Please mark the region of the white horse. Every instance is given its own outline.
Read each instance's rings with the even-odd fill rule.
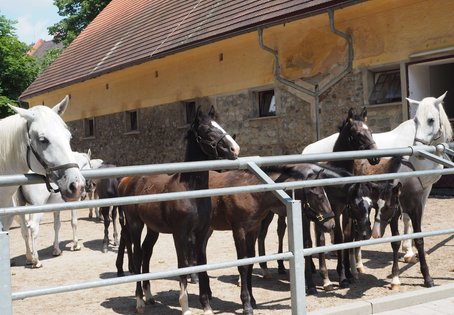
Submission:
[[[48,191],[45,184],[26,185],[19,187],[14,197],[13,202],[15,206],[36,205],[40,205],[65,202],[59,193],[53,193]],[[26,244],[30,244],[29,239],[31,236],[31,251],[29,246],[26,246],[26,263],[31,264],[33,268],[41,268],[42,264],[39,258],[36,241],[39,234],[39,226],[44,213],[35,213],[30,215],[27,225],[21,223],[21,231]],[[61,228],[60,211],[53,212],[54,218],[54,229],[55,233],[53,247],[53,255],[57,256],[61,255],[59,236],[60,226]],[[71,224],[73,232],[73,239],[71,247],[72,252],[82,249],[77,235],[77,209],[71,210]],[[80,169],[91,169],[92,167],[90,158],[91,152],[89,149],[88,153],[73,152]],[[92,190],[89,186],[91,182],[87,180],[86,191]],[[82,199],[86,196],[84,193]]]
[[[61,117],[68,105],[69,99],[67,95],[63,100],[52,108],[40,105],[27,109],[10,106],[16,114],[0,120],[0,175],[24,174],[31,171],[45,176],[46,182],[49,189],[53,189],[50,182],[56,183],[64,200],[71,201],[79,199],[84,189],[85,180],[81,173],[71,149],[70,144],[71,134]],[[12,207],[12,197],[19,185],[12,186],[0,187],[0,207]],[[14,215],[0,215],[0,230],[8,230],[12,223]]]
[[[442,104],[447,92],[437,98],[431,97],[427,97],[420,101],[418,101],[407,98],[411,106],[417,106],[416,114],[413,119],[407,120],[391,131],[382,133],[373,133],[373,137],[379,149],[405,147],[415,145],[436,145],[444,142],[451,141],[453,133],[450,123]],[[334,134],[309,145],[303,150],[303,154],[331,152],[338,134]],[[427,170],[444,168],[441,164],[414,156],[408,157],[415,170]],[[424,188],[424,194],[422,197],[422,207],[424,208],[432,186],[442,176],[438,175],[419,177],[421,184]],[[415,253],[414,255],[411,239],[403,242],[402,246],[405,253],[405,262],[414,261]],[[404,233],[410,233],[410,218],[405,213],[403,216],[404,228]]]

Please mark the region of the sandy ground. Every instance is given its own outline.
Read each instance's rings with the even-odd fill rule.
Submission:
[[[41,226],[39,241],[39,253],[44,266],[39,269],[32,269],[25,265],[24,245],[19,228],[15,224],[10,232],[11,256],[16,261],[16,266],[12,267],[12,284],[14,292],[115,277],[116,248],[111,245],[107,254],[102,253],[103,224],[88,218],[88,210],[79,210],[78,236],[83,245],[82,251],[70,252],[70,242],[72,235],[68,210],[62,213],[62,230],[61,235],[63,255],[56,257],[52,257],[53,227],[51,214],[46,214]],[[134,295],[135,283],[121,285],[32,298],[13,302],[13,313],[18,315],[45,314],[133,314],[135,309]],[[336,285],[333,292],[323,292],[319,275],[315,276],[320,294],[307,297],[307,310],[310,311],[338,305],[398,293],[389,289],[392,257],[392,251],[389,243],[362,248],[366,271],[349,289],[341,289],[337,286],[338,280],[335,270],[335,258],[328,259],[331,278]],[[259,267],[255,266],[253,279],[254,295],[259,305],[254,314],[291,314],[290,286],[288,276],[277,275],[276,262],[269,262],[269,266],[276,277],[271,280],[265,280],[260,276]],[[240,288],[236,286],[237,274],[236,268],[231,268],[209,272],[213,296],[211,305],[216,314],[242,314]],[[443,235],[426,239],[425,244],[431,273],[436,285],[454,283],[454,235]],[[156,304],[147,306],[145,314],[180,314],[178,299],[179,288],[177,278],[152,281],[152,291],[155,296]],[[454,199],[438,198],[430,197],[423,222],[423,231],[454,227]],[[231,232],[214,232],[208,246],[208,262],[217,262],[236,259],[233,240]],[[162,271],[174,268],[176,261],[171,235],[161,235],[156,245],[151,264],[151,271]],[[401,292],[413,290],[424,290],[423,281],[418,264],[404,264],[401,258]],[[190,305],[195,314],[202,314],[197,294],[199,288],[193,284],[189,284]],[[267,244],[268,253],[277,251],[276,220],[274,220],[270,228]]]

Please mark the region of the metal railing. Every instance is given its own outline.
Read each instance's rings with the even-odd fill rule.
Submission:
[[[289,251],[281,254],[276,254],[177,269],[168,271],[126,276],[119,278],[98,280],[74,284],[16,292],[11,292],[11,272],[9,256],[9,236],[7,232],[0,232],[0,302],[0,314],[12,314],[12,301],[38,296],[134,282],[138,281],[159,279],[199,272],[257,263],[279,259],[289,260],[292,314],[306,314],[304,271],[304,256],[330,251],[443,234],[454,234],[454,229],[425,232],[320,247],[303,250],[302,229],[301,224],[293,224],[301,221],[301,205],[298,200],[294,200],[284,191],[316,186],[338,185],[347,183],[376,181],[418,176],[454,174],[454,164],[449,160],[440,158],[436,153],[446,153],[454,156],[454,143],[432,146],[413,146],[404,148],[315,154],[262,157],[247,157],[232,161],[225,160],[204,162],[191,162],[119,167],[81,171],[86,179],[136,175],[213,170],[248,169],[262,180],[264,184],[192,191],[163,193],[154,195],[146,195],[82,201],[36,206],[31,206],[0,208],[0,216],[7,215],[56,211],[115,205],[144,203],[189,198],[196,198],[241,193],[273,191],[287,208]],[[328,179],[307,180],[284,183],[275,183],[261,170],[260,166],[353,159],[376,157],[399,156],[416,155],[433,160],[445,166],[444,169],[418,171]],[[23,175],[0,176],[0,186],[21,185],[42,182],[41,178],[33,173]]]

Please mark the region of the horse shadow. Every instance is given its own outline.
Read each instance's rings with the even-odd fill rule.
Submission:
[[[57,258],[60,256],[54,256],[53,253],[54,248],[53,245],[51,245],[45,248],[41,248],[38,252],[39,260],[42,262],[51,259]],[[25,254],[23,254],[13,257],[11,257],[11,266],[23,266],[26,268],[32,268],[32,267],[31,263],[30,265],[26,263],[26,257]],[[66,241],[61,241],[60,243],[60,247],[62,251],[62,256],[65,251],[71,251],[69,248],[69,244],[73,242],[69,240]]]
[[[144,314],[163,315],[177,315],[181,314],[181,309],[178,301],[179,291],[177,290],[167,290],[169,291],[158,292],[154,295],[155,303],[146,305]],[[118,314],[131,314],[135,312],[136,300],[134,296],[128,296],[124,297],[111,297],[101,303],[102,307],[109,309]],[[229,301],[221,300],[215,297],[210,300],[210,304],[215,314],[242,314],[242,304]],[[198,295],[189,293],[188,297],[190,308],[194,311],[201,308],[199,301]]]
[[[99,238],[101,239],[96,239],[87,241],[83,243],[84,247],[93,251],[102,252],[103,250],[103,239]],[[118,246],[114,246],[112,240],[109,241],[108,251],[111,252],[117,253],[118,251]]]

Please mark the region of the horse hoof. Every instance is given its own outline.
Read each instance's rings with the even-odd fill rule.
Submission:
[[[102,250],[103,253],[107,253],[108,251],[107,247],[103,247]]]
[[[430,281],[425,281],[424,285],[426,286],[424,287],[433,287],[434,285],[434,281],[432,280],[428,280]]]
[[[324,286],[324,291],[326,292],[333,291],[334,289],[333,285],[331,284]]]
[[[350,284],[349,280],[345,279],[346,280],[342,280],[340,283],[340,288],[349,288]]]
[[[41,268],[43,266],[41,262],[37,262],[33,264],[32,267],[32,268],[37,269]]]
[[[358,273],[365,273],[365,268],[363,267],[358,267],[357,270]]]
[[[203,314],[206,315],[214,315],[214,313],[212,309],[210,308],[206,310],[205,309]]]
[[[186,311],[182,314],[185,315],[192,315],[192,311],[188,310],[189,311]]]
[[[390,289],[390,290],[395,291],[399,291],[400,289],[400,284],[391,284]]]
[[[307,288],[307,295],[317,295],[317,293],[318,293],[316,288],[314,287],[310,287],[312,288]]]
[[[156,304],[156,302],[154,298],[150,298],[146,300],[145,303],[147,305],[152,305]]]
[[[253,315],[253,310],[251,309],[244,309],[243,311],[243,315]]]
[[[282,275],[286,275],[287,273],[286,269],[284,268],[281,269],[280,267],[278,270],[278,274]]]
[[[411,255],[413,256],[405,256],[404,258],[404,262],[407,263],[413,263],[413,264],[417,263],[417,259],[415,255]]]
[[[125,275],[124,271],[117,271],[117,277],[121,277],[125,276]]]
[[[257,308],[257,304],[255,298],[251,297],[251,304],[252,308]]]
[[[80,244],[75,244],[77,245],[72,245],[71,247],[71,251],[80,251],[81,249],[81,248]]]
[[[137,307],[136,309],[136,313],[143,314],[145,313],[145,307],[143,306],[141,307]]]
[[[53,252],[53,256],[57,257],[58,256],[62,255],[62,251],[60,250],[54,250]]]
[[[268,269],[262,269],[262,275],[263,279],[269,280],[273,279],[273,277],[271,273],[270,273]]]

